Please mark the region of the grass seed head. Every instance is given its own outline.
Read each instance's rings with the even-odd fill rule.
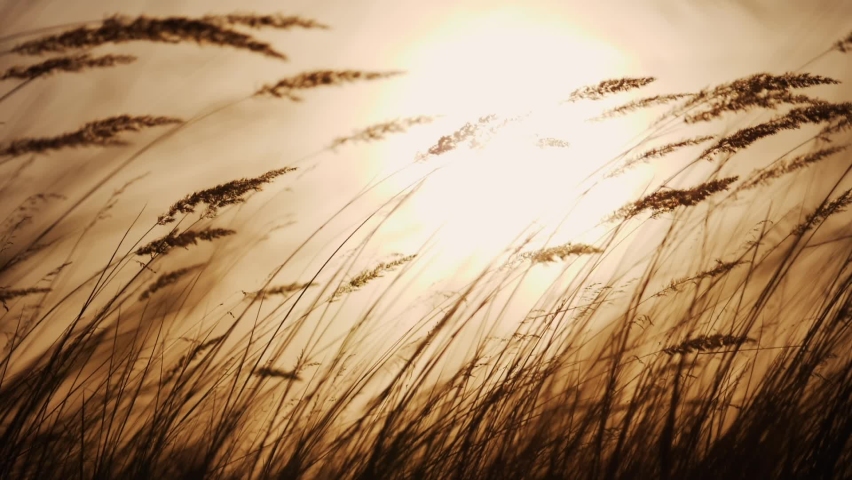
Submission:
[[[219,209],[226,206],[244,202],[246,194],[253,191],[261,191],[264,185],[271,182],[276,178],[296,170],[296,167],[285,167],[280,169],[271,170],[257,177],[239,179],[191,194],[171,206],[166,214],[158,217],[158,224],[163,225],[174,222],[178,213],[192,213],[198,205],[206,204],[206,209],[202,217],[211,218],[217,214]]]
[[[655,218],[665,213],[671,212],[680,207],[692,207],[714,194],[728,189],[731,184],[738,180],[737,176],[720,179],[709,181],[689,189],[675,189],[659,190],[621,208],[611,216],[610,220],[627,220],[645,211],[652,211],[651,217]]]
[[[721,139],[714,145],[703,152],[700,158],[709,160],[718,154],[734,154],[759,140],[779,133],[786,130],[794,130],[808,124],[817,124],[841,120],[849,121],[852,117],[852,103],[848,102],[838,103],[823,102],[818,104],[791,109],[788,113],[763,123],[751,127],[747,127]]]
[[[528,260],[535,264],[548,263],[552,263],[557,261],[564,260],[570,256],[596,254],[604,251],[592,245],[568,243],[567,244],[546,248],[530,252],[521,253],[519,257],[524,260]]]
[[[655,81],[655,77],[644,77],[634,78],[627,77],[623,78],[604,80],[595,85],[582,87],[575,90],[570,94],[569,98],[560,103],[570,103],[582,100],[600,100],[610,95],[625,92],[643,87]]]
[[[700,136],[671,143],[648,150],[640,154],[625,161],[618,167],[606,175],[609,179],[622,173],[640,163],[646,163],[652,159],[662,157],[669,154],[686,147],[694,146],[716,138],[712,136]]]
[[[570,142],[556,138],[550,137],[546,137],[544,138],[539,138],[536,142],[536,146],[543,149],[546,148],[566,148],[570,147]]]
[[[339,137],[332,141],[330,148],[334,148],[348,143],[377,141],[385,139],[388,134],[399,133],[403,133],[413,126],[431,123],[437,117],[433,116],[418,116],[406,118],[397,119],[386,122],[375,124],[358,131],[349,136]]]
[[[312,287],[318,286],[318,284],[313,282],[306,283],[292,282],[294,283],[280,285],[260,290],[253,293],[264,298],[275,295],[285,295],[306,289]]]
[[[400,75],[404,72],[398,71],[376,72],[353,70],[316,70],[299,74],[295,76],[282,79],[272,85],[265,85],[254,94],[258,96],[268,95],[279,98],[287,98],[293,101],[301,101],[301,98],[293,93],[293,91],[311,89],[323,86],[341,85],[358,81],[368,81],[388,78]]]
[[[139,300],[146,300],[158,291],[168,286],[176,283],[185,276],[199,269],[203,265],[195,265],[183,268],[160,275],[157,280],[153,283],[140,295]]]
[[[45,288],[31,287],[33,288],[18,289],[0,288],[0,304],[8,311],[7,301],[31,295],[42,293],[47,293],[52,290],[49,288]]]
[[[182,233],[178,233],[177,229],[173,230],[165,236],[157,240],[151,242],[135,251],[136,255],[140,256],[145,255],[156,256],[165,254],[174,248],[179,247],[187,248],[191,245],[196,245],[198,241],[211,241],[215,239],[235,234],[236,232],[232,230],[219,228],[208,228],[200,231],[187,231]]]
[[[806,219],[794,228],[793,234],[798,235],[802,235],[833,215],[843,212],[852,202],[852,189],[846,191],[830,202],[821,204],[815,211],[807,215]]]
[[[78,55],[55,57],[36,64],[25,66],[14,66],[9,68],[0,76],[0,80],[14,79],[31,80],[60,72],[70,72],[77,73],[89,69],[110,67],[134,63],[138,59],[131,55],[106,55],[98,57],[93,57],[87,53]]]
[[[271,368],[272,367],[259,367],[254,373],[256,376],[268,378],[278,378],[285,379],[301,381],[302,379],[297,372],[293,371],[284,370]]]
[[[846,37],[838,41],[834,44],[833,48],[842,53],[846,53],[852,50],[852,31]]]
[[[727,262],[717,259],[716,266],[708,270],[703,271],[693,276],[674,280],[665,288],[654,296],[663,296],[672,291],[678,292],[684,284],[696,284],[703,279],[719,277],[729,272],[738,266],[749,263],[745,261],[735,261]]]
[[[716,350],[727,347],[738,347],[744,344],[756,342],[755,340],[746,336],[738,336],[717,334],[711,335],[704,335],[685,340],[679,344],[667,347],[662,351],[668,355],[685,354],[695,352],[704,352]]]
[[[805,73],[787,73],[780,75],[760,73],[724,84],[693,98],[685,107],[702,106],[697,111],[684,116],[685,123],[693,123],[709,121],[720,117],[726,112],[745,112],[755,108],[775,109],[784,105],[819,104],[824,102],[804,95],[792,93],[792,90],[824,85],[831,85],[841,83],[831,78]]]
[[[248,13],[233,13],[225,15],[209,15],[202,17],[202,21],[221,26],[238,26],[256,29],[268,28],[282,30],[287,30],[295,28],[312,29],[329,29],[329,27],[312,19],[295,16],[286,16],[282,14],[277,14],[263,15]]]
[[[646,108],[668,104],[672,102],[686,98],[690,98],[694,94],[669,94],[665,95],[656,95],[634,100],[617,107],[605,111],[594,120],[601,120],[607,118],[611,118],[624,115]]]
[[[31,153],[43,153],[68,148],[76,148],[92,146],[115,146],[126,145],[127,142],[120,138],[120,134],[131,131],[136,132],[149,128],[184,123],[179,118],[160,116],[139,116],[121,115],[87,123],[75,131],[52,137],[30,138],[25,138],[14,140],[4,147],[0,147],[0,156],[16,156]]]
[[[41,55],[47,53],[63,53],[70,50],[88,49],[107,44],[118,44],[137,41],[177,44],[182,43],[194,43],[202,45],[226,46],[242,50],[246,50],[280,60],[286,60],[286,56],[272,48],[269,44],[258,40],[247,34],[236,31],[221,23],[186,17],[173,17],[155,18],[142,15],[134,18],[119,16],[110,17],[97,26],[85,26],[19,44],[11,50],[15,53],[29,55]]]
[[[353,292],[359,289],[371,281],[382,276],[382,275],[412,260],[418,256],[416,254],[412,255],[404,256],[388,262],[382,262],[373,268],[365,270],[340,286],[332,295],[332,301],[345,294]]]
[[[770,168],[755,171],[749,179],[743,183],[739,190],[748,190],[768,183],[772,180],[807,167],[829,157],[846,150],[849,145],[844,145],[820,149],[809,153],[797,156],[787,161],[782,162]]]

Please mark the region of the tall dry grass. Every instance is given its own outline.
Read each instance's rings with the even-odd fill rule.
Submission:
[[[3,225],[0,272],[3,342],[0,382],[0,478],[508,478],[847,478],[852,476],[852,341],[852,246],[844,212],[851,202],[845,141],[852,118],[852,106],[794,92],[844,80],[793,72],[756,74],[696,93],[651,95],[602,110],[599,120],[662,106],[668,108],[635,145],[610,161],[597,189],[639,163],[675,161],[673,155],[690,151],[680,172],[601,221],[608,229],[597,242],[550,245],[522,232],[506,254],[458,291],[440,292],[432,310],[408,321],[398,336],[382,312],[424,256],[410,251],[374,263],[361,260],[373,234],[416,193],[419,180],[362,219],[319,266],[282,283],[279,274],[302,257],[314,234],[283,254],[259,282],[236,297],[210,298],[211,286],[223,280],[253,243],[227,243],[242,233],[224,213],[237,213],[263,188],[297,182],[289,165],[188,193],[175,191],[173,203],[137,239],[127,230],[103,266],[75,265],[86,236],[137,179],[118,189],[75,240],[58,238],[50,232],[73,217],[82,202],[151,148],[130,143],[134,131],[169,126],[153,143],[179,136],[187,124],[226,113],[222,108],[185,120],[150,113],[91,120],[70,133],[34,138],[4,138],[0,145],[1,167],[13,182],[29,166],[24,157],[67,154],[70,148],[112,148],[132,154],[92,191],[40,194],[11,209]],[[84,49],[129,42],[196,43],[209,47],[241,49],[281,61],[285,55],[239,28],[330,28],[316,21],[293,16],[238,14],[187,18],[117,17],[17,43],[8,51],[28,55],[68,55],[8,68],[2,79],[24,81],[128,63],[131,56],[94,57]],[[313,70],[274,82],[245,97],[251,101],[302,100],[292,92],[359,81],[388,80],[398,71]],[[478,148],[525,118],[486,115],[437,140],[425,155],[412,153],[412,164],[421,164],[466,147]],[[565,274],[518,319],[510,308],[526,278],[553,265],[563,265]],[[610,79],[572,92],[563,105],[608,99],[648,86],[654,78]],[[423,116],[380,123],[331,142],[328,150],[404,132],[435,118]],[[330,340],[336,309],[372,289],[374,297],[341,336]],[[744,161],[757,143],[771,139],[785,145],[792,131],[804,131],[808,138],[778,158]],[[773,114],[772,119],[725,133],[722,122],[758,110]],[[699,182],[687,175],[709,161],[717,168]],[[47,272],[35,282],[22,283],[22,269]],[[832,162],[821,183],[804,176]],[[570,142],[550,138],[538,145],[571,149]],[[377,330],[390,347],[370,351]],[[847,38],[833,46],[839,56],[850,47]],[[664,130],[681,139],[660,144]],[[69,284],[71,270],[82,273],[84,280]],[[717,133],[691,131],[705,122]],[[64,260],[52,265],[54,249]]]

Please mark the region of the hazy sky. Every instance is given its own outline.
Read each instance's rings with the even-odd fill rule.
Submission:
[[[693,90],[760,71],[779,73],[798,68],[852,30],[852,2],[845,0],[728,0],[508,1],[486,0],[298,0],[109,1],[105,0],[0,0],[0,33],[9,34],[64,23],[97,20],[111,14],[192,15],[246,11],[299,14],[331,25],[331,31],[259,32],[291,57],[286,63],[230,50],[196,46],[132,45],[102,49],[139,54],[138,64],[79,76],[64,75],[37,82],[0,106],[0,142],[19,136],[62,132],[94,119],[121,113],[175,115],[187,118],[253,92],[263,84],[305,70],[319,68],[355,68],[367,70],[406,70],[406,76],[386,81],[306,92],[304,102],[254,100],[237,105],[147,153],[89,204],[89,215],[115,187],[136,175],[150,172],[144,187],[127,192],[125,208],[136,213],[145,204],[144,224],[187,192],[297,162],[312,170],[296,183],[286,180],[279,188],[291,187],[266,208],[266,228],[295,214],[304,232],[311,231],[374,177],[411,161],[413,156],[465,122],[495,111],[521,111],[563,99],[576,87],[610,77],[654,75],[660,79],[656,92]],[[565,164],[545,175],[525,162],[524,151],[507,143],[498,162],[472,165],[427,185],[405,221],[386,232],[394,250],[420,244],[424,236],[407,245],[402,237],[421,228],[426,235],[448,211],[461,219],[449,230],[473,249],[490,247],[531,218],[518,215],[568,187],[565,178],[578,177],[596,166],[582,147],[616,147],[644,124],[645,116],[621,123],[608,133],[586,133],[585,126],[557,116],[545,118],[550,127],[566,130],[577,143],[573,152],[586,163]],[[115,153],[88,150],[39,160],[16,192],[20,197],[46,187],[79,193],[107,173]],[[445,114],[441,122],[374,146],[357,146],[303,160],[337,136],[392,117]],[[851,56],[836,56],[813,64],[812,72],[849,79]],[[377,206],[365,203],[329,234],[329,245],[357,218]],[[591,218],[623,200],[621,196],[605,195],[594,199],[601,209],[589,213]],[[414,178],[404,176],[379,193],[392,193]],[[32,61],[7,55],[0,59],[1,67]],[[619,194],[626,198],[643,185],[620,186]],[[268,269],[269,259],[260,255],[248,261]],[[296,241],[290,236],[274,240],[285,246]],[[118,233],[128,226],[119,222],[111,227]],[[531,187],[506,191],[526,181]]]
[[[148,201],[151,217],[180,194],[239,176],[253,175],[270,167],[293,163],[327,144],[331,139],[370,124],[399,116],[442,114],[448,119],[402,140],[322,156],[315,175],[306,175],[293,200],[322,218],[383,170],[410,161],[411,155],[468,120],[499,110],[518,110],[558,100],[578,86],[610,77],[652,75],[660,78],[658,91],[692,90],[760,71],[781,72],[797,68],[852,29],[852,2],[841,0],[790,1],[626,0],[613,1],[381,0],[336,1],[210,0],[201,1],[7,0],[0,2],[0,31],[12,33],[43,26],[99,19],[111,14],[188,15],[233,11],[280,12],[315,18],[333,27],[330,31],[260,33],[291,57],[287,63],[223,49],[162,45],[128,45],[114,50],[139,54],[138,64],[80,76],[61,76],[37,82],[0,107],[4,126],[1,138],[66,131],[85,121],[119,113],[179,115],[186,118],[251,93],[264,83],[312,68],[352,68],[408,71],[406,76],[373,84],[308,92],[303,103],[246,102],[196,127],[145,156],[114,184],[150,170],[152,182],[135,199]],[[33,171],[40,183],[81,189],[102,173],[105,157],[87,150],[69,172],[43,161]],[[843,77],[850,64],[842,55],[813,65],[815,72]],[[645,119],[638,117],[621,129],[641,128]],[[4,56],[2,66],[30,60]],[[339,192],[341,198],[329,199],[327,191]]]

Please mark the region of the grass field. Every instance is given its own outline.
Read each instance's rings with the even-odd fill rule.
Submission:
[[[849,61],[852,35],[824,46],[802,70],[757,73],[693,91],[666,91],[649,75],[604,79],[527,108],[480,112],[463,120],[437,112],[391,118],[346,134],[333,133],[309,155],[257,151],[255,134],[281,127],[326,132],[310,109],[326,95],[386,89],[409,73],[391,68],[309,68],[278,78],[262,78],[241,94],[216,96],[195,112],[170,94],[131,111],[111,112],[106,103],[40,123],[22,111],[21,97],[48,79],[61,85],[61,96],[96,87],[107,99],[118,94],[107,73],[138,67],[135,87],[148,86],[144,61],[161,49],[226,53],[248,62],[283,62],[292,54],[265,34],[334,34],[324,20],[274,14],[233,13],[202,16],[119,16],[2,37],[0,113],[13,120],[0,125],[0,331],[0,478],[321,478],[325,479],[852,478],[852,338],[852,236],[849,232],[851,98],[837,100],[847,79],[818,74],[823,63]],[[396,158],[381,168],[346,164],[346,151],[380,155]],[[253,130],[258,113],[271,110],[288,119]],[[228,180],[216,175],[226,163],[246,172]],[[226,144],[257,158],[222,158]]]

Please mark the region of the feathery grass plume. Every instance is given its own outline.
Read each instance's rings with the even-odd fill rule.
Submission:
[[[7,311],[9,310],[6,302],[13,299],[35,294],[43,293],[47,293],[52,290],[49,288],[41,288],[35,287],[23,289],[11,289],[0,287],[0,302]]]
[[[689,189],[675,189],[659,190],[621,208],[612,215],[608,220],[627,220],[647,210],[652,211],[651,218],[655,218],[665,213],[673,211],[679,207],[689,207],[697,204],[714,194],[726,190],[733,183],[738,180],[737,176],[709,181]]]
[[[120,187],[114,190],[110,195],[110,196],[93,218],[87,228],[91,228],[96,223],[110,217],[110,212],[118,203],[120,197],[133,185],[148,176],[150,172],[148,172],[137,176],[127,181]]]
[[[287,98],[293,101],[301,101],[300,97],[296,96],[292,91],[316,88],[321,86],[340,85],[361,80],[367,81],[388,78],[405,73],[401,71],[373,72],[353,70],[316,70],[303,73],[280,80],[275,85],[265,85],[254,94],[258,96],[269,95],[279,98]]]
[[[430,155],[438,156],[449,152],[457,148],[460,143],[467,141],[473,143],[476,136],[486,125],[497,120],[498,116],[494,113],[480,117],[475,123],[468,122],[451,134],[442,136],[435,145],[429,148],[426,154],[417,154],[417,161],[425,160]]]
[[[419,153],[415,156],[417,161],[425,161],[431,155],[438,156],[449,152],[457,148],[461,143],[466,142],[469,148],[483,148],[493,136],[500,130],[511,124],[521,121],[530,116],[532,111],[512,117],[506,117],[499,121],[499,116],[495,114],[491,114],[480,117],[475,123],[468,122],[459,129],[449,135],[442,136],[437,143],[428,149],[426,153]]]
[[[353,292],[357,290],[373,280],[382,276],[382,274],[392,270],[397,267],[413,260],[418,255],[414,254],[412,255],[404,256],[388,262],[382,262],[373,268],[365,270],[340,286],[332,295],[331,300],[333,301],[345,294]]]
[[[46,274],[45,275],[42,280],[44,281],[48,281],[54,278],[60,274],[63,270],[74,263],[69,261],[61,264]]]
[[[654,158],[658,158],[664,156],[682,148],[698,145],[715,138],[714,136],[700,136],[671,143],[648,150],[623,162],[619,167],[606,175],[607,179],[620,174],[639,163],[645,163]]]
[[[417,116],[401,119],[396,119],[386,122],[375,124],[358,131],[349,136],[336,138],[331,143],[330,148],[334,148],[352,142],[366,142],[382,140],[389,134],[394,133],[403,133],[413,126],[427,124],[435,120],[436,116]]]
[[[225,337],[222,335],[197,344],[189,353],[181,357],[173,368],[168,371],[162,383],[167,383],[173,379],[178,374],[180,370],[187,367],[200,354],[223,341]]]
[[[715,155],[720,153],[733,154],[749,146],[760,139],[773,135],[785,130],[797,129],[807,124],[816,124],[852,118],[852,103],[848,102],[838,103],[831,103],[826,102],[818,104],[791,109],[788,113],[768,121],[751,127],[747,127],[719,140],[716,144],[704,151],[699,158],[709,160]]]
[[[91,146],[119,146],[128,144],[119,138],[120,134],[130,131],[138,132],[146,128],[183,123],[182,119],[162,116],[139,116],[121,115],[87,123],[75,131],[52,137],[34,138],[25,138],[14,140],[5,147],[0,147],[0,156],[15,156],[30,153],[41,153],[68,148],[75,148]]]
[[[15,79],[30,80],[60,72],[80,72],[87,69],[111,67],[119,65],[129,64],[137,60],[137,57],[130,55],[106,55],[98,57],[93,57],[88,54],[79,54],[81,55],[55,57],[36,64],[25,66],[14,66],[9,68],[0,76],[0,80]]]
[[[694,94],[669,94],[665,95],[655,95],[631,101],[617,107],[605,111],[591,120],[600,120],[628,114],[641,109],[655,106],[664,105],[677,100],[694,96]]]
[[[599,100],[604,98],[609,95],[624,92],[643,87],[655,81],[655,77],[644,77],[634,78],[626,77],[624,78],[604,80],[595,85],[581,87],[575,90],[570,94],[568,99],[562,101],[561,104],[569,103],[581,100]]]
[[[795,94],[785,91],[766,91],[762,92],[752,92],[742,93],[732,98],[726,98],[711,102],[710,106],[696,113],[685,115],[684,123],[694,123],[705,122],[719,118],[726,112],[735,112],[739,113],[746,112],[754,108],[776,109],[782,105],[818,104],[823,101],[801,94]]]
[[[240,26],[257,29],[269,28],[283,30],[288,30],[293,28],[314,29],[329,29],[329,26],[312,19],[304,18],[297,16],[287,16],[280,14],[275,14],[263,15],[248,13],[234,13],[223,15],[207,15],[201,18],[203,21],[222,26]]]
[[[821,130],[818,136],[819,139],[826,142],[832,142],[831,135],[843,132],[852,128],[852,116],[844,116],[832,122]]]
[[[715,268],[703,271],[691,277],[674,280],[665,288],[654,295],[658,297],[663,296],[672,291],[679,292],[682,286],[689,283],[697,284],[702,279],[719,277],[729,272],[738,266],[749,263],[745,261],[735,261],[727,262],[717,259]]]
[[[550,137],[546,137],[544,138],[539,138],[536,142],[536,146],[543,149],[546,148],[565,148],[570,147],[570,142],[556,138]]]
[[[232,181],[190,194],[170,207],[167,213],[158,217],[158,224],[163,225],[174,222],[178,213],[193,213],[198,205],[205,204],[206,208],[202,218],[211,218],[217,214],[219,209],[226,206],[245,202],[244,194],[253,191],[261,191],[263,186],[278,177],[296,170],[296,167],[285,167],[280,169],[271,170],[255,178],[244,178]]]
[[[199,45],[213,45],[251,51],[272,58],[286,60],[286,56],[272,48],[269,44],[258,40],[251,36],[210,21],[185,17],[175,17],[153,18],[144,15],[132,18],[116,15],[105,20],[98,26],[85,26],[19,44],[12,49],[14,53],[28,55],[39,55],[47,53],[60,53],[76,49],[88,49],[107,44],[116,44],[139,41],[175,44],[193,42]]]
[[[684,110],[700,104],[707,104],[705,111],[716,110],[720,113],[724,111],[734,111],[734,107],[738,105],[746,108],[760,106],[761,102],[769,102],[766,108],[774,108],[778,106],[780,98],[771,97],[771,93],[791,93],[790,90],[813,87],[820,85],[834,85],[841,83],[835,79],[807,73],[798,73],[789,72],[779,75],[774,75],[770,73],[758,73],[734,80],[699,92],[683,105]],[[700,113],[693,116],[701,117]]]
[[[261,377],[274,378],[278,378],[294,380],[300,381],[302,379],[297,372],[271,368],[272,367],[261,367],[256,369],[254,373],[257,376]]]
[[[40,252],[52,246],[57,240],[53,240],[43,243],[38,243],[30,245],[20,252],[14,255],[4,264],[0,268],[0,272],[5,272],[37,255]],[[1,250],[6,250],[3,247]]]
[[[518,257],[522,260],[530,260],[533,264],[548,263],[552,263],[557,261],[564,260],[570,256],[575,255],[584,255],[601,253],[604,251],[592,245],[583,244],[565,243],[567,244],[542,249],[534,251],[521,253]]]
[[[852,188],[844,192],[834,200],[826,204],[821,205],[813,212],[807,215],[805,220],[794,228],[793,234],[797,235],[801,235],[815,227],[817,223],[823,222],[832,215],[843,212],[852,202]]]
[[[736,191],[748,190],[758,186],[767,184],[771,180],[807,167],[822,160],[832,156],[847,149],[848,145],[838,146],[820,149],[806,154],[800,155],[767,169],[761,170],[755,170],[752,176],[739,187]]]
[[[711,335],[703,335],[685,340],[677,345],[670,346],[662,350],[666,355],[684,354],[698,351],[702,352],[716,350],[725,347],[740,346],[746,343],[753,343],[755,340],[746,336],[740,336],[717,334]]]
[[[29,196],[21,202],[17,208],[0,224],[0,239],[2,239],[4,245],[0,245],[0,251],[4,250],[6,241],[17,231],[29,224],[36,213],[45,205],[54,200],[66,200],[65,195],[54,193],[37,193]]]
[[[823,102],[807,96],[793,94],[790,90],[806,88],[815,86],[839,84],[840,82],[831,78],[805,73],[787,73],[780,75],[760,73],[718,86],[708,92],[703,92],[685,104],[687,108],[700,104],[702,108],[698,111],[688,115],[683,119],[687,123],[694,123],[712,120],[719,117],[726,112],[744,112],[754,108],[775,109],[782,105],[809,104],[818,104]]]
[[[60,194],[50,193],[40,193],[28,196],[0,225],[0,253],[4,252],[15,245],[16,235],[31,224],[34,217],[47,202],[54,200],[63,200],[67,197]],[[39,252],[53,244],[57,239],[48,242],[31,244],[7,260],[0,268],[0,272],[9,270],[16,265],[30,258]]]
[[[197,270],[203,266],[199,264],[179,269],[160,275],[155,282],[150,285],[139,297],[139,300],[146,300],[158,291],[179,281],[183,277],[190,273]]]
[[[852,50],[852,31],[846,37],[838,41],[833,45],[833,49],[835,49],[842,53],[845,53]]]
[[[293,283],[276,286],[254,292],[257,295],[265,297],[276,295],[284,295],[319,285],[313,282],[303,283],[293,282]]]
[[[215,239],[235,234],[234,230],[218,228],[208,228],[200,231],[187,231],[179,234],[177,229],[175,229],[165,236],[159,239],[153,241],[135,251],[136,255],[149,255],[153,256],[165,254],[174,248],[179,247],[187,248],[191,245],[196,245],[198,241],[211,241]]]

